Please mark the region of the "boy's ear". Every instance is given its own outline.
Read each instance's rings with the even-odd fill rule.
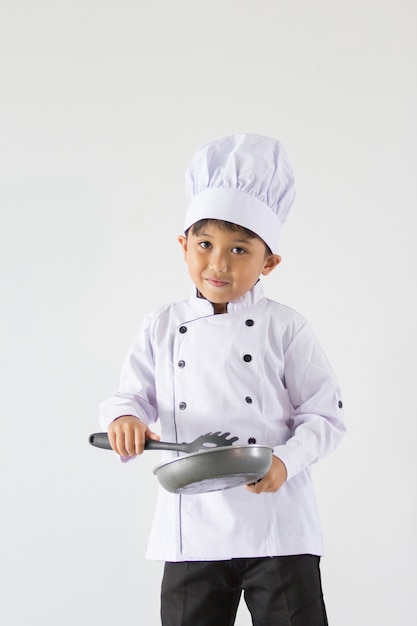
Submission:
[[[185,260],[187,257],[187,237],[183,235],[179,235],[177,238],[178,241],[183,251],[184,257]]]
[[[271,254],[266,258],[265,262],[264,267],[261,273],[263,275],[267,275],[273,271],[281,261],[281,256],[280,256],[276,254]]]

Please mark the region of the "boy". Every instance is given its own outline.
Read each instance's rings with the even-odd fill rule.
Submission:
[[[210,493],[178,496],[160,489],[147,557],[165,561],[161,598],[162,626],[232,626],[242,590],[254,623],[258,626],[324,626],[327,622],[320,581],[319,562],[323,549],[321,532],[310,476],[310,466],[334,449],[344,434],[342,403],[333,372],[308,323],[297,312],[264,297],[260,277],[269,275],[282,261],[278,253],[281,230],[294,199],[294,180],[283,146],[275,139],[247,134],[224,138],[199,148],[186,174],[189,203],[183,235],[178,237],[194,287],[189,299],[159,308],[147,317],[124,362],[118,394],[101,405],[101,425],[107,429],[113,449],[123,457],[142,454],[145,438],[158,438],[148,426],[159,418],[164,441],[190,441],[208,431],[227,431],[240,438],[238,443],[259,443],[273,447],[273,462],[267,474],[255,485]],[[173,457],[172,453],[164,453],[164,461]]]

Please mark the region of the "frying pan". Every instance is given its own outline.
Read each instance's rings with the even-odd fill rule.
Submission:
[[[237,437],[227,439],[228,433],[208,433],[187,444],[156,441],[148,439],[145,443],[145,450],[174,450],[191,453],[163,463],[155,467],[153,471],[160,483],[167,491],[177,494],[195,494],[228,489],[257,482],[266,474],[272,463],[272,448],[264,445],[232,445]],[[90,444],[97,447],[112,450],[107,433],[96,433],[89,436]]]

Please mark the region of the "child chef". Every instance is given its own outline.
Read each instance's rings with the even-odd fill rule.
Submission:
[[[186,173],[186,189],[189,202],[183,233],[178,238],[193,285],[189,298],[163,306],[147,316],[128,353],[122,369],[118,392],[100,406],[100,423],[108,432],[112,448],[124,458],[143,453],[145,438],[159,439],[149,426],[159,419],[163,441],[191,441],[207,431],[228,431],[245,444],[262,444],[274,448],[271,468],[258,484],[201,494],[176,495],[160,488],[147,556],[165,562],[161,596],[162,626],[232,626],[242,591],[255,626],[324,626],[327,622],[318,563],[324,546],[309,468],[337,447],[345,431],[339,388],[334,373],[308,322],[299,313],[265,296],[260,277],[269,275],[280,263],[279,246],[282,228],[295,197],[293,174],[282,143],[272,138],[250,134],[235,134],[210,143],[198,149]],[[164,459],[172,458],[175,453],[165,452]]]

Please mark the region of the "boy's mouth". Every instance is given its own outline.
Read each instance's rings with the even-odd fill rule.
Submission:
[[[222,287],[229,284],[227,281],[217,279],[208,277],[208,278],[205,279],[209,285],[213,286],[214,287]]]

